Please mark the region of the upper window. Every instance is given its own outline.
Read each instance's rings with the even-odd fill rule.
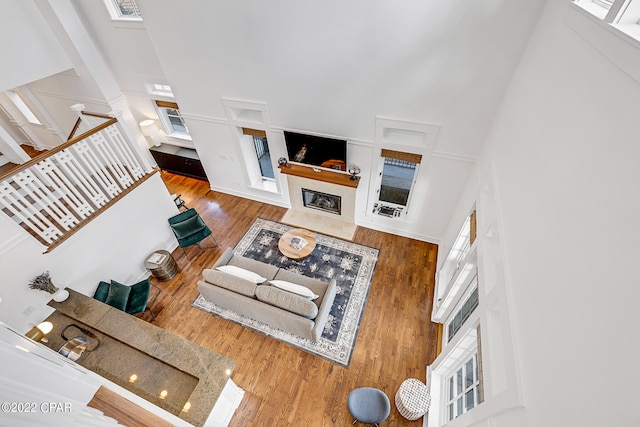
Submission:
[[[640,0],[574,0],[574,3],[591,14],[601,19],[613,27],[640,42]]]
[[[607,8],[605,9],[610,9],[613,3],[613,0],[593,0],[593,2],[602,7]]]
[[[447,329],[448,334],[447,340],[449,343],[458,331],[459,331],[463,324],[470,316],[477,307],[479,302],[478,297],[478,290],[477,285],[475,288],[464,302],[457,312],[455,314],[452,319],[449,323]]]
[[[185,137],[190,138],[189,132],[186,124],[179,110],[178,104],[174,102],[156,100],[155,102],[159,117],[165,131],[168,135],[185,138]]]
[[[9,98],[15,106],[22,114],[29,123],[34,124],[41,125],[41,123],[30,108],[26,104],[20,95],[16,91],[12,90],[7,90],[6,93]]]
[[[141,20],[142,18],[141,14],[135,0],[104,0],[105,5],[110,13],[112,19],[119,20]]]
[[[164,84],[157,84],[145,84],[146,92],[152,95],[164,96],[173,98],[174,96],[170,85]]]

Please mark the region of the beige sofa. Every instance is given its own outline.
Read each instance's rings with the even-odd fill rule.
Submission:
[[[217,306],[223,307],[291,333],[315,341],[319,339],[329,316],[336,292],[336,283],[334,279],[328,283],[312,278],[304,276],[264,263],[234,254],[231,248],[227,248],[211,269],[203,270],[203,279],[198,282],[198,289],[203,297]],[[271,285],[270,280],[283,281],[303,286],[319,297],[312,300]],[[261,284],[215,269],[226,265],[238,267],[258,274],[267,280]]]

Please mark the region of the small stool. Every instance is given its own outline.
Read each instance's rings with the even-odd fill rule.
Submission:
[[[398,410],[403,417],[409,420],[416,420],[426,414],[430,405],[430,395],[428,387],[418,379],[410,378],[403,381],[396,394],[395,399],[395,403]]]
[[[369,388],[365,387],[352,390],[348,395],[347,404],[351,416],[355,419],[353,423],[359,422],[378,425],[378,423],[383,421],[390,415],[390,403],[385,393],[375,388]]]
[[[154,277],[155,277],[160,281],[167,281],[174,277],[177,273],[178,267],[172,255],[167,250],[157,250],[150,254],[145,261],[145,268],[149,269]]]

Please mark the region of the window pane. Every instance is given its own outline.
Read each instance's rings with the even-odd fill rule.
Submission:
[[[463,410],[463,398],[461,397],[457,400],[456,405],[456,417],[462,414]]]
[[[454,418],[453,407],[454,407],[453,403],[452,403],[448,405],[448,420],[452,420]]]
[[[165,108],[166,115],[172,127],[174,132],[184,133],[188,133],[188,130],[178,110],[170,108]]]
[[[454,381],[453,376],[449,378],[449,399],[450,401],[453,400],[454,394]]]
[[[465,399],[466,403],[465,407],[465,411],[469,411],[471,409],[475,406],[474,397],[474,389],[470,389],[465,395]]]
[[[455,396],[462,394],[463,390],[462,387],[463,381],[462,368],[460,368],[456,373],[456,391]]]
[[[137,5],[134,0],[115,0],[115,3],[122,16],[140,16],[140,13],[138,9]]]
[[[254,146],[260,169],[262,177],[274,179],[275,178],[272,166],[267,138],[255,136],[253,136]]]
[[[380,201],[387,202],[399,205],[406,206],[408,201],[409,195],[414,178],[416,163],[398,160],[385,157],[384,162],[379,198]]]
[[[473,363],[473,359],[469,359],[465,364],[465,389],[471,387],[474,383],[474,374]]]

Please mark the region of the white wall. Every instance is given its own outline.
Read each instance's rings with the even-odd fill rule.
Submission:
[[[637,335],[640,266],[639,262],[640,228],[636,213],[640,205],[637,131],[640,68],[627,59],[640,57],[640,48],[611,33],[565,2],[549,2],[513,79],[480,160],[478,180],[468,185],[482,190],[483,183],[494,181],[496,191],[494,207],[498,214],[510,321],[515,343],[524,407],[494,416],[490,424],[498,427],[639,426],[640,416],[634,408],[638,377],[635,368],[638,350]],[[600,40],[607,57],[586,42],[591,39]],[[484,214],[478,206],[479,221]],[[487,334],[499,333],[488,328]]]
[[[32,0],[5,0],[2,5],[2,14],[0,14],[0,37],[3,41],[3,65],[0,74],[0,90],[10,89],[62,71],[71,68],[72,64],[45,21],[40,15]]]
[[[185,1],[177,11],[169,2],[139,0],[144,24],[125,29],[105,21],[104,12],[76,5],[92,26],[138,121],[149,116],[149,103],[145,102],[142,83],[170,83],[214,189],[279,205],[287,203],[285,191],[277,194],[252,190],[239,163],[236,138],[225,114],[222,98],[259,102],[267,104],[272,132],[288,129],[339,137],[356,142],[349,147],[350,161],[369,171],[375,158],[367,146],[374,146],[375,116],[442,125],[422,188],[414,200],[420,211],[419,220],[386,224],[384,219],[363,217],[370,194],[367,184],[358,189],[359,224],[425,240],[439,241],[489,128],[491,120],[544,0],[524,2],[497,1],[474,3],[455,1],[444,6],[437,2],[412,2],[401,7],[386,1],[349,3],[271,2],[268,7],[253,2],[211,3]],[[139,48],[140,56],[128,60],[120,48],[122,39]],[[282,141],[273,141],[272,151],[285,151]],[[150,44],[157,58],[142,61],[149,56]]]
[[[92,295],[101,280],[109,281],[113,279],[126,284],[132,284],[150,275],[144,266],[145,257],[157,249],[174,249],[178,244],[166,220],[178,211],[158,173],[156,174],[87,225],[82,230],[50,253],[44,254],[45,247],[29,236],[7,216],[0,214],[0,227],[2,238],[0,249],[0,270],[3,276],[0,288],[0,320],[20,331],[27,331],[30,327],[29,323],[38,323],[53,311],[46,305],[52,296],[45,292],[29,289],[27,285],[32,277],[49,270],[56,287],[69,287],[87,295]]]

